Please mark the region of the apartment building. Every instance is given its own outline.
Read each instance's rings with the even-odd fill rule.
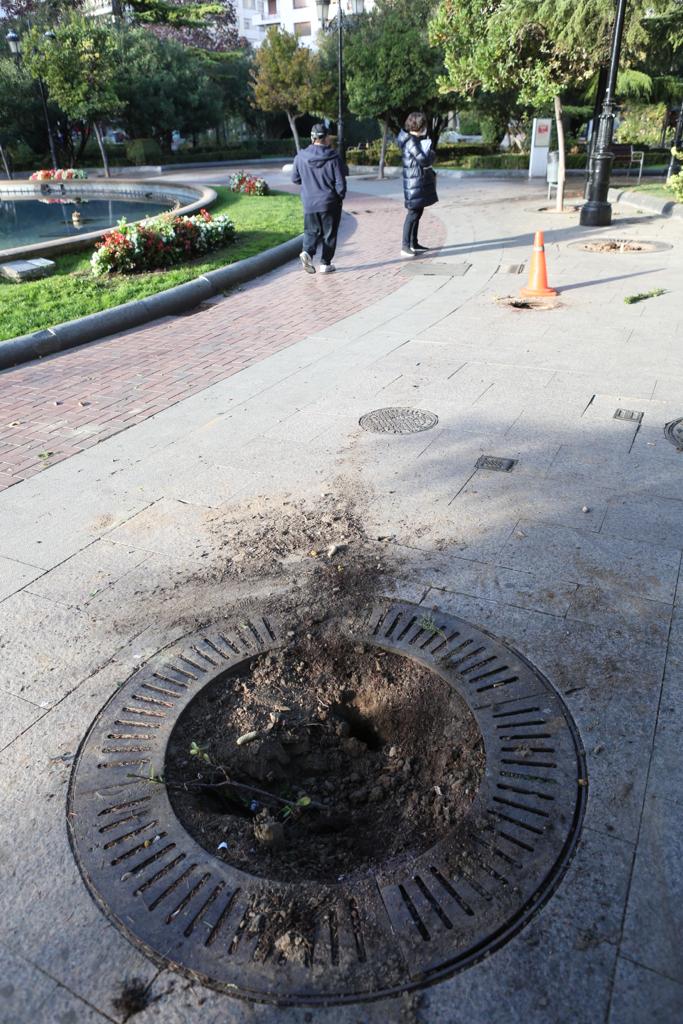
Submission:
[[[318,17],[316,0],[234,0],[239,23],[240,34],[244,35],[253,45],[258,46],[265,36],[266,30],[271,26],[278,26],[290,33],[297,35],[305,45],[314,47],[317,35],[322,26]],[[374,0],[360,0],[360,10],[371,10],[374,4]],[[330,7],[330,16],[336,16],[339,0],[332,0]],[[341,0],[343,13],[350,13],[351,7],[349,0]]]

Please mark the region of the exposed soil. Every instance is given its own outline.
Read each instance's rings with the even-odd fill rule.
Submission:
[[[341,878],[361,877],[380,867],[387,870],[428,848],[463,817],[475,796],[485,765],[481,737],[470,711],[445,680],[410,659],[351,642],[334,632],[321,630],[292,640],[289,649],[255,659],[250,668],[230,674],[201,692],[180,719],[169,744],[165,777],[175,812],[186,828],[206,849],[254,875],[285,881],[335,882]]]
[[[651,243],[619,239],[607,239],[603,240],[588,241],[581,245],[581,248],[588,252],[607,253],[653,252],[655,248]]]

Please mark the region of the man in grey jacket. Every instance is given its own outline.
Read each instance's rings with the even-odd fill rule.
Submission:
[[[304,210],[304,243],[300,259],[304,270],[311,274],[316,273],[313,261],[318,245],[322,241],[321,273],[331,273],[336,269],[332,262],[337,244],[337,236],[346,189],[345,165],[338,151],[331,147],[328,129],[322,124],[315,124],[311,131],[311,146],[299,152],[293,164],[292,181],[302,186],[302,199]]]

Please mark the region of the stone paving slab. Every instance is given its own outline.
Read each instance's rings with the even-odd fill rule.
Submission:
[[[661,814],[678,773],[682,542],[675,532],[683,485],[676,452],[657,432],[660,419],[675,409],[683,367],[674,314],[661,331],[661,306],[626,307],[621,300],[650,273],[566,249],[581,230],[548,218],[553,277],[563,288],[562,307],[545,314],[506,310],[494,300],[522,283],[497,273],[499,266],[529,258],[529,186],[515,182],[521,201],[496,204],[509,185],[482,184],[473,207],[470,183],[446,186],[428,230],[443,216],[441,261],[472,263],[464,278],[404,279],[385,243],[402,216],[388,198],[396,183],[378,184],[373,209],[387,213],[385,238],[370,215],[339,250],[355,269],[325,282],[285,270],[195,317],[172,321],[3,375],[2,421],[22,421],[26,481],[0,495],[0,561],[9,592],[0,602],[0,638],[3,648],[0,814],[13,826],[0,837],[4,903],[0,942],[18,958],[17,975],[31,991],[11,1024],[27,1024],[46,1003],[117,1022],[116,1000],[126,979],[138,975],[151,985],[152,1003],[134,1018],[144,1024],[192,1020],[308,1024],[507,1024],[512,1019],[551,1024],[619,1024],[651,1019],[673,1024],[683,1013],[678,957],[678,823]],[[588,761],[588,809],[578,851],[558,892],[519,935],[483,963],[415,996],[346,1008],[308,1011],[242,1003],[154,967],[117,933],[90,901],[71,858],[62,820],[70,759],[96,710],[137,665],[200,621],[222,616],[227,601],[267,593],[273,581],[224,585],[214,517],[246,512],[256,496],[270,508],[342,487],[359,492],[368,535],[388,537],[399,595],[448,610],[500,636],[536,664],[561,691],[577,723]],[[419,436],[385,437],[360,430],[359,415],[399,399],[437,412],[439,426]],[[111,436],[43,471],[29,464],[36,451],[53,450],[52,429],[61,441]],[[613,229],[680,242],[680,227],[637,218],[617,220]],[[481,452],[520,458],[510,475],[473,469]],[[682,266],[676,249],[661,254],[659,277],[675,294]],[[613,400],[646,412],[640,431],[610,419]],[[225,328],[223,318],[239,301],[244,315]],[[77,404],[97,385],[97,408]],[[325,310],[324,323],[310,322],[311,303]],[[199,376],[183,379],[184,367],[195,361]],[[274,333],[272,309],[283,311]]]

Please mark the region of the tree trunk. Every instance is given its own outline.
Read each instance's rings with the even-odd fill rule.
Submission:
[[[296,124],[296,117],[291,114],[290,111],[286,111],[286,116],[287,116],[294,141],[297,153],[299,153],[301,149],[299,136]]]
[[[382,138],[378,172],[378,178],[383,180],[384,176],[387,143],[389,127],[387,119],[382,122],[383,126],[383,133]]]
[[[564,208],[564,196],[566,172],[565,142],[564,129],[562,118],[562,103],[559,95],[554,96],[554,108],[556,123],[558,146],[558,175],[556,209],[558,212],[562,212]]]
[[[108,156],[100,128],[97,122],[93,122],[93,127],[101,154],[104,171],[107,178],[111,178],[111,173],[109,163]]]
[[[0,144],[0,158],[4,167],[6,175],[8,180],[12,180],[12,174],[8,162],[6,153],[4,148]]]

